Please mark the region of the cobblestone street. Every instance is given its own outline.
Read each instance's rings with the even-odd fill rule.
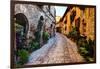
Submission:
[[[54,37],[50,39],[49,40],[47,44],[46,44],[42,47],[36,51],[34,52],[30,55],[28,63],[25,65],[29,65],[42,64],[46,64],[61,63],[73,63],[80,62],[84,62],[84,60],[82,56],[78,53],[78,50],[76,44],[70,40],[65,36],[59,33],[56,33],[55,37]]]

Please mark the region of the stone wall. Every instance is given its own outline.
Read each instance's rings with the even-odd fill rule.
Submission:
[[[27,18],[29,27],[28,28],[27,35],[27,39],[32,38],[34,39],[35,38],[34,33],[37,29],[37,26],[40,18],[42,15],[44,19],[43,23],[44,21],[45,28],[50,28],[51,24],[54,26],[51,28],[52,31],[55,26],[55,22],[56,22],[55,18],[56,14],[56,10],[55,10],[54,6],[43,5],[39,5],[27,4],[15,4],[15,12],[14,10],[15,14],[13,15],[15,15],[19,13],[23,13]],[[54,34],[54,31],[50,32],[53,34]]]

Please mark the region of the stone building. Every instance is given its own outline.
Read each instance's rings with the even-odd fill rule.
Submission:
[[[95,19],[94,21],[95,17],[95,14],[94,16],[95,12],[95,9],[94,8],[80,7],[76,7],[78,6],[74,7],[68,7],[64,15],[60,20],[57,26],[60,28],[61,28],[61,32],[64,34],[69,34],[69,32],[72,31],[73,26],[74,27],[76,27],[78,31],[79,31],[81,36],[87,36],[87,38],[89,38],[93,40],[95,36],[95,31],[94,33],[95,27]]]
[[[43,26],[41,30],[42,30],[42,32],[46,30],[47,29],[51,29],[49,30],[53,32],[50,32],[50,35],[52,35],[56,32],[54,30],[56,19],[55,21],[56,11],[54,7],[55,6],[45,5],[41,5],[27,4],[15,4],[14,13],[15,21],[20,21],[17,23],[21,23],[18,25],[22,25],[24,29],[24,32],[23,32],[27,41],[26,40],[27,45],[31,40],[35,38],[34,33],[36,30],[37,32],[37,27],[39,23],[40,20],[41,22],[41,18],[42,16],[42,20]],[[52,29],[51,27],[52,24]]]

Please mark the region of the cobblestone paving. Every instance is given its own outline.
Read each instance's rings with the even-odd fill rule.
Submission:
[[[52,38],[48,41],[48,43],[38,50],[32,53],[29,58],[29,62],[26,64],[28,65],[43,64],[48,64],[63,63],[73,63],[80,62],[84,62],[84,60],[82,56],[80,56],[80,53],[79,55],[78,50],[76,44],[70,40],[65,36],[59,33],[56,33],[56,36]]]

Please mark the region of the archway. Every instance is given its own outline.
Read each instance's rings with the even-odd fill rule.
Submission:
[[[29,26],[27,17],[22,13],[19,13],[14,16],[16,20],[15,20],[17,24],[18,24],[24,27],[24,33],[27,34],[28,28]]]
[[[15,24],[13,25],[15,25],[16,39],[16,46],[17,50],[25,48],[26,44],[26,38],[29,26],[27,17],[22,13],[19,13],[15,15],[14,18]]]

